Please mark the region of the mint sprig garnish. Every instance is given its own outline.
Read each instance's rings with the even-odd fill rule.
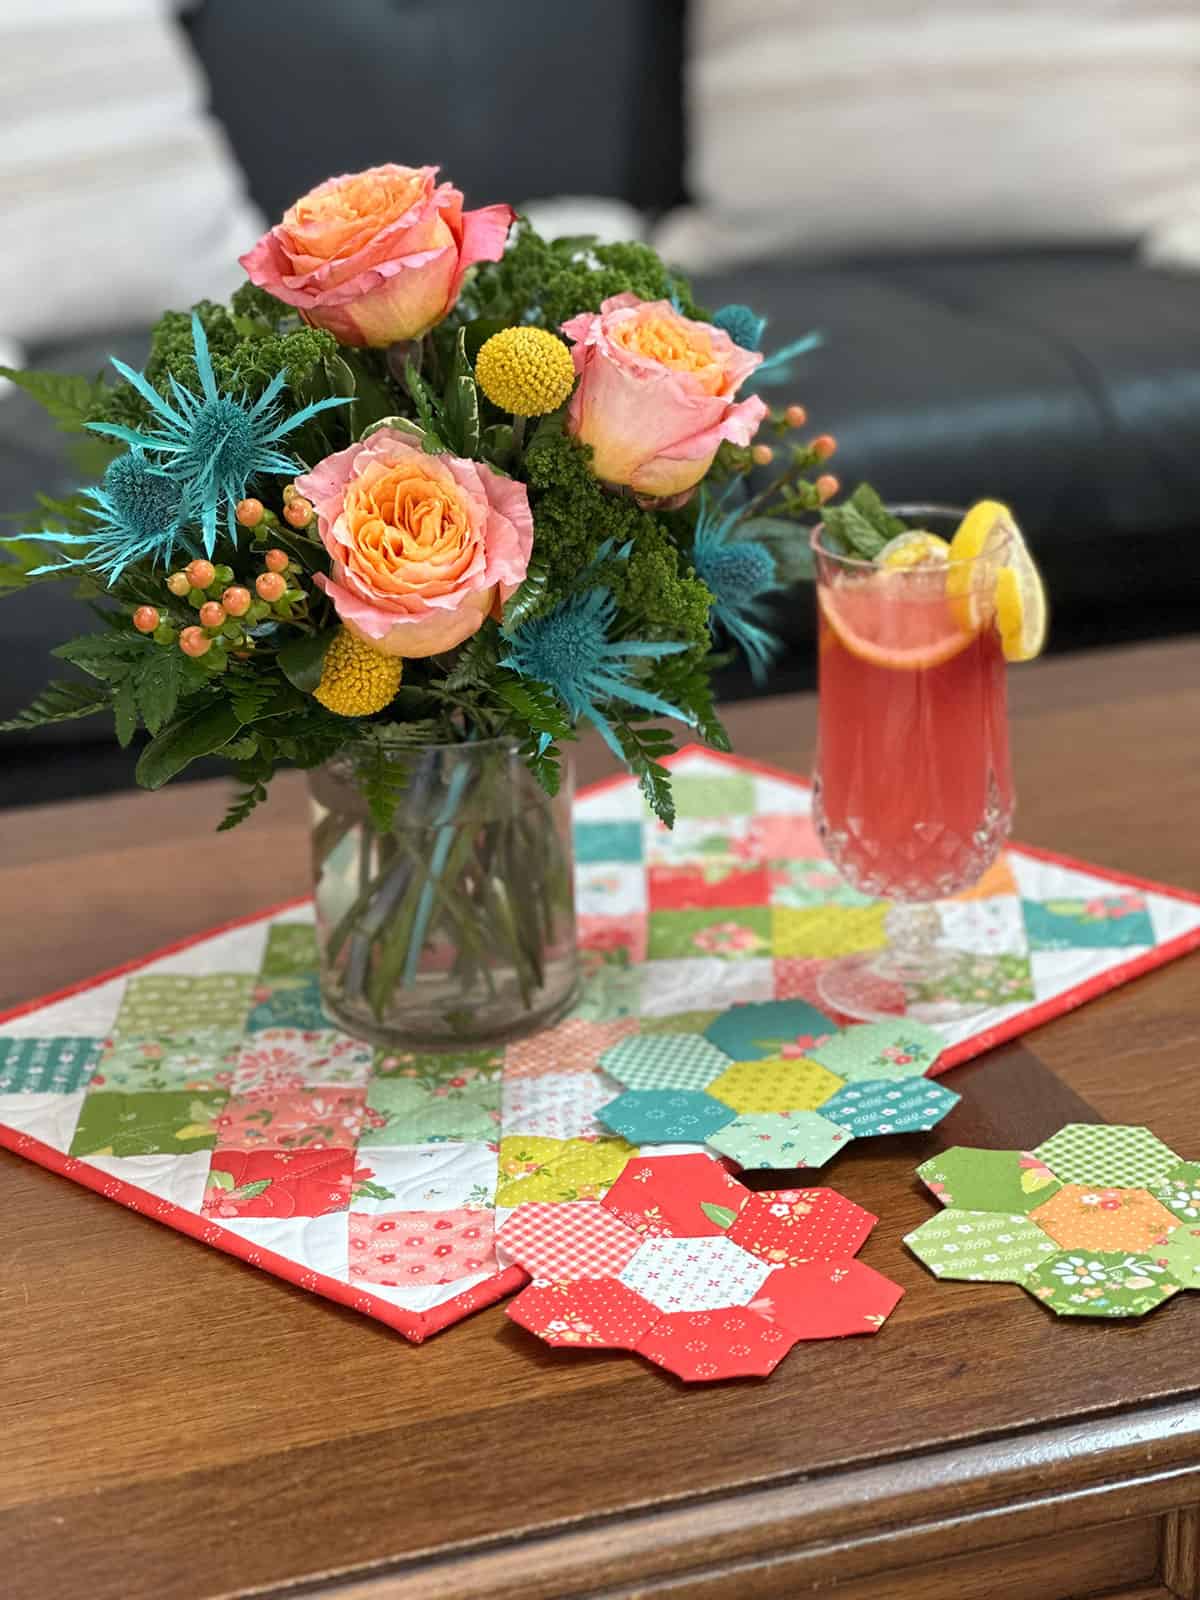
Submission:
[[[830,548],[842,554],[870,561],[874,560],[889,542],[907,530],[905,522],[887,511],[876,491],[868,483],[859,485],[849,499],[838,505],[826,507],[823,517],[823,542]]]

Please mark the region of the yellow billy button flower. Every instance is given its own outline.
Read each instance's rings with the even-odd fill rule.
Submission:
[[[320,683],[314,693],[314,698],[334,714],[347,717],[369,715],[386,707],[396,695],[402,676],[401,657],[384,655],[363,643],[343,627],[339,629],[326,651]]]
[[[480,348],[475,365],[476,380],[486,397],[500,409],[521,417],[541,416],[558,408],[571,393],[575,376],[573,359],[565,343],[547,330],[529,326],[507,328],[491,336]]]

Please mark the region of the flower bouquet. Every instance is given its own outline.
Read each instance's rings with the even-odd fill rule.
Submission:
[[[0,594],[66,578],[94,603],[102,627],[54,651],[87,677],[55,681],[8,729],[111,711],[123,747],[145,728],[136,779],[157,789],[201,757],[223,757],[241,786],[221,827],[244,820],[281,764],[309,769],[315,806],[315,874],[324,1004],[350,1031],[408,1041],[498,1037],[543,1020],[569,1003],[575,977],[565,745],[588,723],[639,778],[653,811],[670,825],[672,721],[727,749],[710,687],[718,652],[739,645],[760,674],[772,655],[763,600],[804,572],[809,553],[800,518],[835,493],[828,437],[785,443],[806,421],[799,405],[772,412],[754,390],[811,341],[765,357],[762,321],[739,305],[708,314],[647,246],[543,239],[504,204],[465,212],[461,193],[430,169],[386,165],[324,183],[303,198],[241,259],[249,280],[229,302],[167,312],[155,327],[144,371],[114,361],[109,381],[7,371],[78,438],[80,470],[95,480],[61,501],[46,498],[0,562]],[[777,477],[753,493],[747,475],[779,454]]]

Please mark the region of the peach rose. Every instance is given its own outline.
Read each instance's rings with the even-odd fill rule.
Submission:
[[[385,426],[358,443],[328,457],[297,481],[297,488],[315,507],[320,535],[332,559],[332,576],[316,575],[344,625],[361,640],[386,654],[412,658],[434,655],[453,648],[478,630],[487,615],[498,610],[526,574],[533,541],[533,523],[525,487],[474,461],[425,453],[414,437]]]
[[[499,260],[515,213],[505,204],[463,213],[463,194],[446,182],[435,186],[437,167],[412,168],[388,164],[328,180],[300,198],[240,261],[251,280],[276,298],[299,309],[306,322],[329,330],[343,345],[380,347],[421,336],[444,317],[456,302],[465,272],[474,262]]]
[[[737,388],[764,357],[740,347],[718,327],[684,318],[668,301],[644,302],[630,292],[604,300],[599,314],[583,313],[562,324],[562,332],[574,342],[573,356],[579,380],[568,411],[567,430],[593,448],[593,471],[606,482],[631,486],[639,495],[651,498],[684,496],[704,477],[722,440],[748,445],[768,409],[756,396],[734,403]]]

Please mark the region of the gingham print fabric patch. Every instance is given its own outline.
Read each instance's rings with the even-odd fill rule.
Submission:
[[[601,1064],[605,1072],[628,1089],[663,1089],[702,1090],[731,1064],[729,1058],[699,1033],[656,1033],[639,1035],[624,1039],[603,1053]]]
[[[498,1231],[497,1242],[503,1255],[523,1266],[533,1277],[557,1280],[617,1276],[642,1244],[638,1235],[598,1201],[584,1200],[567,1203],[533,1203],[520,1206]]]
[[[1179,1161],[1178,1157],[1145,1127],[1094,1125],[1076,1123],[1065,1126],[1035,1149],[1034,1154],[1047,1164],[1061,1182],[1116,1186],[1140,1186],[1165,1176]]]

